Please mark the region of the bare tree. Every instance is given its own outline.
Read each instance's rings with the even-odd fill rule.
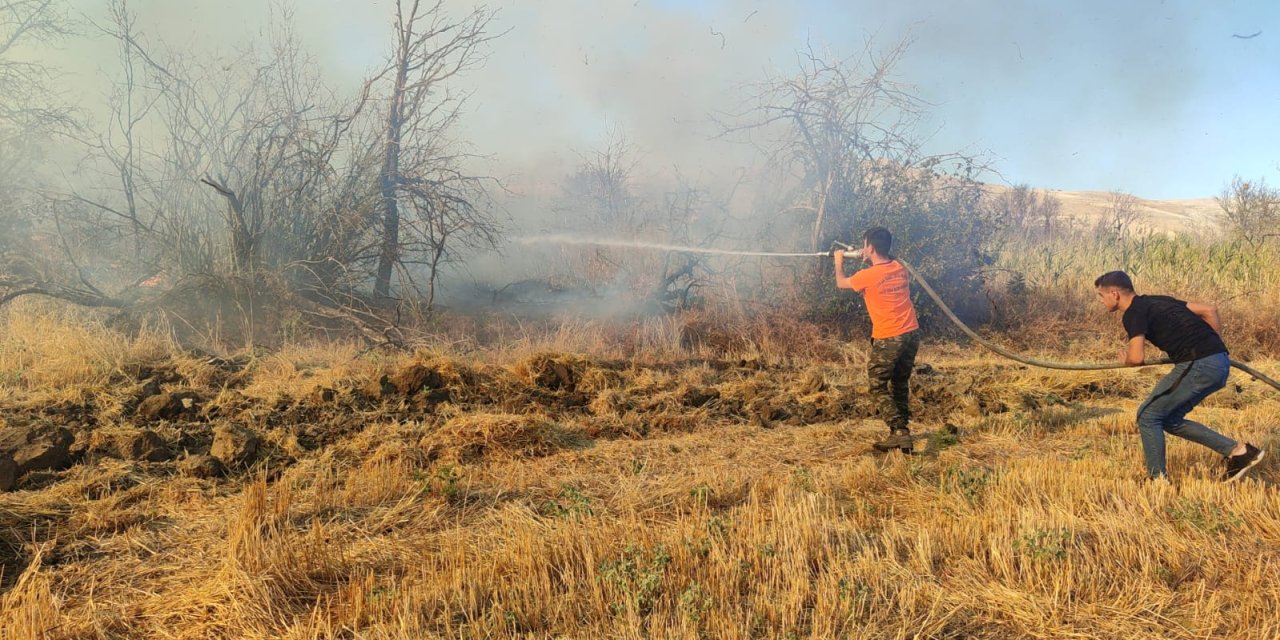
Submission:
[[[1041,192],[1041,196],[1034,209],[1034,216],[1037,220],[1045,237],[1051,236],[1058,227],[1061,214],[1062,205],[1059,199],[1046,192]]]
[[[655,221],[650,201],[638,193],[633,174],[639,162],[637,150],[620,130],[613,130],[599,148],[577,153],[579,162],[572,172],[564,178],[560,193],[553,206],[558,219],[557,225],[564,230],[613,237],[636,237]],[[635,276],[653,265],[636,264],[648,258],[629,254],[624,260],[619,251],[600,247],[564,247],[559,253],[559,264],[549,270],[549,277],[561,286],[582,287],[595,291],[601,286],[630,288],[634,283],[646,289],[650,283],[638,284]]]
[[[33,56],[19,55],[21,49],[55,41],[73,33],[73,26],[60,0],[0,0],[0,305],[19,296],[50,291],[62,296],[83,292],[76,282],[64,286],[49,284],[57,274],[52,273],[48,252],[57,250],[51,241],[52,225],[47,224],[47,209],[39,196],[38,185],[32,176],[38,171],[45,144],[50,135],[73,131],[76,125],[73,111],[51,87],[57,71]]]
[[[87,155],[63,193],[49,193],[38,213],[52,225],[41,253],[54,257],[43,265],[0,273],[0,304],[24,295],[49,295],[83,305],[168,313],[175,306],[223,330],[233,322],[251,329],[242,335],[251,342],[257,321],[276,322],[284,309],[317,327],[346,326],[373,342],[394,340],[395,328],[370,309],[359,290],[372,282],[380,248],[378,182],[384,128],[370,116],[372,79],[355,96],[340,99],[321,80],[317,67],[298,47],[289,12],[274,11],[265,48],[253,44],[199,58],[147,37],[125,0],[111,0],[108,21],[95,27],[118,44],[119,66],[108,102],[108,118],[94,133],[76,133]],[[428,206],[447,215],[410,217],[407,223],[430,222],[407,233],[427,246],[445,246],[457,232],[459,205],[448,200],[457,192],[422,184],[427,180],[450,180],[425,171],[403,176],[402,187],[415,212]],[[444,145],[412,129],[412,139]],[[437,264],[448,257],[434,254]]]
[[[1264,179],[1256,181],[1246,181],[1236,175],[1216,199],[1233,231],[1247,243],[1255,251],[1262,246],[1271,238],[1280,235],[1280,189],[1269,187]]]
[[[72,33],[71,24],[59,0],[0,0],[0,88],[0,143],[8,142],[12,137],[26,135],[53,124],[70,124],[70,109],[59,104],[48,84],[51,70],[39,62],[15,58],[12,54],[21,46],[28,43],[54,40]]]
[[[423,5],[421,0],[396,0],[394,30],[394,48],[387,66],[373,79],[378,82],[390,78],[379,183],[383,211],[380,244],[374,287],[376,296],[390,297],[392,271],[399,265],[424,264],[428,270],[428,296],[432,296],[440,265],[448,259],[452,245],[494,245],[497,228],[484,210],[487,200],[483,179],[465,174],[460,165],[465,156],[449,136],[464,100],[449,90],[448,80],[482,63],[481,47],[495,37],[487,31],[494,12],[482,6],[456,22],[444,15],[442,0]]]
[[[729,204],[741,183],[741,179],[721,195],[687,180],[683,175],[679,175],[679,185],[663,194],[663,208],[666,217],[662,223],[668,243],[683,246],[709,247],[728,235],[726,229],[734,221],[729,212]],[[723,276],[705,254],[674,252],[663,255],[657,286],[651,297],[665,311],[687,310],[695,305],[694,291],[709,286]]]
[[[1037,233],[1046,237],[1052,234],[1058,222],[1061,210],[1061,201],[1045,191],[1038,191],[1025,184],[1019,184],[1010,189],[1002,191],[990,198],[990,214],[994,221],[1005,227],[1024,233]]]
[[[72,111],[51,89],[49,81],[55,71],[38,61],[14,55],[23,47],[57,40],[72,33],[71,24],[59,0],[0,0],[0,252],[24,250],[33,230],[33,200],[29,179],[48,133],[73,126]]]
[[[790,208],[812,214],[808,246],[814,251],[857,221],[857,200],[870,191],[881,190],[888,182],[902,187],[912,180],[902,172],[922,171],[930,174],[949,164],[955,166],[969,164],[971,159],[958,154],[922,155],[916,129],[922,117],[924,104],[907,85],[894,79],[893,71],[910,46],[906,40],[880,51],[869,40],[859,57],[834,61],[810,47],[799,52],[800,71],[791,77],[771,79],[752,87],[751,106],[744,112],[720,117],[723,135],[758,132],[773,138],[763,143],[772,163],[799,168],[799,188]]]
[[[1143,211],[1139,199],[1131,194],[1120,191],[1113,191],[1109,193],[1107,202],[1104,207],[1101,222],[1103,229],[1122,238],[1128,238],[1145,219],[1146,215]]]
[[[112,24],[101,29],[120,43],[121,75],[112,99],[111,128],[89,146],[118,178],[117,189],[77,195],[76,199],[105,215],[92,224],[132,238],[154,250],[155,267],[183,272],[247,274],[262,268],[280,269],[292,262],[339,258],[348,263],[357,262],[367,218],[352,214],[360,183],[369,181],[372,141],[353,137],[353,124],[368,101],[368,86],[350,106],[342,106],[321,81],[313,63],[300,52],[288,12],[273,18],[266,53],[247,50],[207,63],[147,44],[124,0],[112,2]],[[350,142],[341,160],[337,152]],[[336,214],[342,222],[325,219]]]
[[[61,259],[80,277],[31,279],[13,293],[53,295],[81,304],[126,307],[161,305],[170,293],[198,288],[199,294],[181,296],[243,311],[243,323],[273,312],[254,301],[270,300],[275,310],[290,308],[321,316],[367,319],[355,289],[371,280],[371,258],[376,258],[375,210],[377,129],[357,124],[369,99],[368,86],[351,102],[337,100],[320,79],[316,66],[299,51],[288,14],[273,15],[267,49],[248,48],[211,60],[174,52],[145,36],[124,0],[111,2],[109,22],[98,29],[119,43],[119,73],[109,103],[109,118],[99,134],[80,137],[89,151],[85,173],[109,178],[105,182],[79,181],[63,196],[49,199],[48,217],[56,222]],[[111,282],[94,284],[87,274],[109,274]]]
[[[636,226],[643,223],[642,203],[633,191],[632,175],[639,161],[636,150],[621,131],[613,131],[602,148],[579,154],[580,161],[576,170],[566,180],[563,191],[563,202],[559,208],[562,214],[568,216],[570,226],[580,229],[583,222],[587,222],[597,230],[627,233],[638,230]]]
[[[894,69],[907,53],[909,41],[878,50],[869,40],[860,54],[850,59],[834,59],[809,47],[799,53],[800,70],[790,77],[773,78],[751,87],[750,106],[743,112],[720,117],[722,135],[764,136],[761,145],[772,165],[785,168],[795,186],[792,196],[782,203],[786,213],[802,211],[809,215],[791,227],[807,226],[807,241],[782,238],[794,247],[802,242],[816,252],[835,240],[849,241],[862,230],[873,225],[891,226],[899,247],[920,247],[916,264],[940,281],[943,277],[968,290],[978,285],[974,275],[988,259],[982,241],[992,236],[982,204],[982,189],[976,177],[986,169],[981,159],[961,153],[927,154],[921,151],[924,137],[919,130],[927,106],[907,84],[895,79]],[[830,264],[823,262],[808,270],[792,292],[815,312],[839,305],[829,284]]]

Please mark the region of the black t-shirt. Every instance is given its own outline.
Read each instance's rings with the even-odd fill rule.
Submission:
[[[1226,353],[1227,349],[1221,338],[1211,326],[1187,307],[1187,303],[1172,297],[1156,295],[1140,295],[1135,297],[1123,316],[1123,323],[1130,339],[1142,335],[1152,344],[1166,352],[1173,362],[1184,362],[1220,353]]]

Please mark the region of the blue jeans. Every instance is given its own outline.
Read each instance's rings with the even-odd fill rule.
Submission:
[[[1220,434],[1203,425],[1185,418],[1186,414],[1209,395],[1225,386],[1230,369],[1228,354],[1222,353],[1178,364],[1159,382],[1138,410],[1137,420],[1147,471],[1152,478],[1166,475],[1165,432],[1194,442],[1227,456],[1236,445],[1236,441]]]

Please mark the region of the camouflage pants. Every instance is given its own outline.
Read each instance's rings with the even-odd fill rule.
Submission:
[[[920,342],[918,330],[886,339],[873,340],[868,365],[868,376],[870,384],[870,393],[876,404],[880,415],[892,431],[907,429],[910,417],[909,400],[909,383]]]

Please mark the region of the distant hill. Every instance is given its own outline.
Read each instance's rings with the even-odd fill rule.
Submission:
[[[1220,230],[1224,221],[1222,212],[1214,197],[1174,200],[1151,200],[1137,197],[1142,219],[1138,224],[1156,231],[1177,232],[1203,232]],[[1049,190],[1045,191],[1061,202],[1062,207],[1061,216],[1065,219],[1073,219],[1091,226],[1104,216],[1112,195],[1107,192]],[[1010,188],[997,185],[989,185],[988,189],[994,194]]]

